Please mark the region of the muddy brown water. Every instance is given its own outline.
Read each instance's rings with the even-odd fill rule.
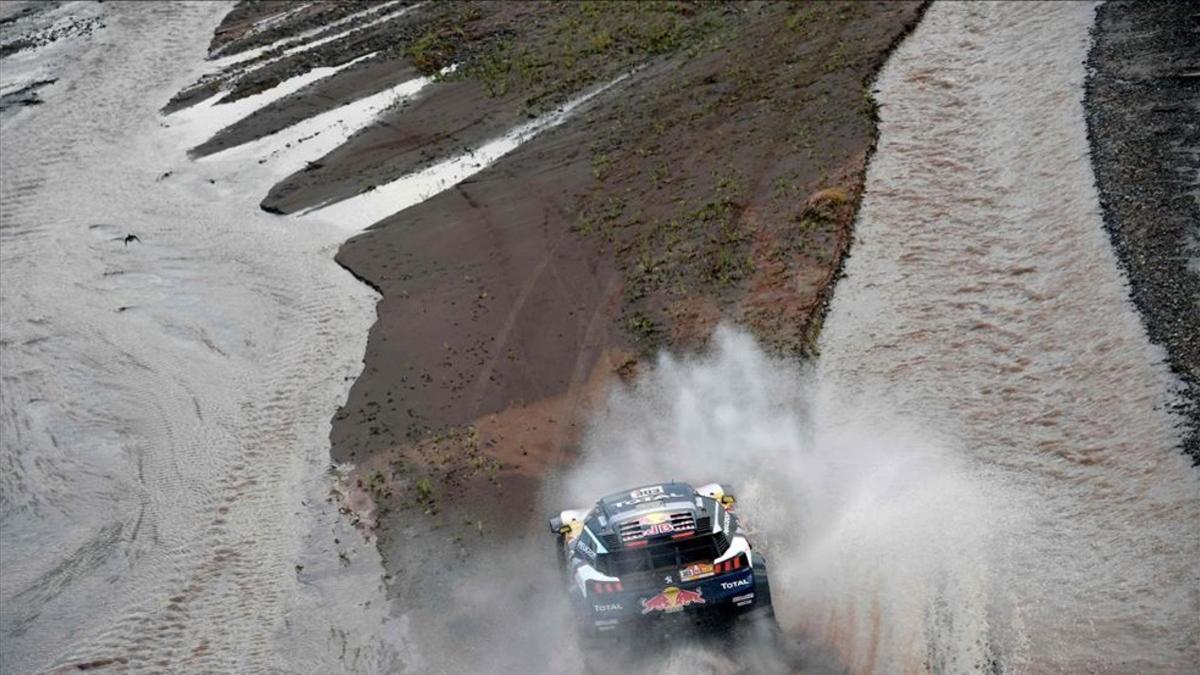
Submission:
[[[868,396],[918,424],[984,476],[992,494],[1005,505],[979,514],[978,530],[994,534],[982,557],[972,555],[971,565],[987,567],[978,586],[953,588],[927,577],[889,577],[880,585],[850,583],[808,627],[840,644],[855,669],[889,671],[893,665],[951,671],[969,668],[1041,672],[1188,672],[1200,657],[1200,477],[1179,452],[1177,422],[1165,411],[1173,384],[1158,352],[1149,345],[1102,227],[1084,126],[1082,95],[1093,8],[1083,3],[1014,4],[936,3],[877,80],[881,140],[870,168],[854,246],[823,334],[821,380],[844,397]],[[926,608],[918,622],[889,621],[889,609],[914,605]]]

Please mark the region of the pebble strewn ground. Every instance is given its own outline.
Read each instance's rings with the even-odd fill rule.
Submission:
[[[1182,381],[1183,392],[1177,405],[1188,426],[1182,448],[1200,465],[1200,189],[1196,186],[1200,163],[1200,54],[1194,39],[1200,23],[1200,11],[1186,3],[1109,2],[1099,8],[1089,60],[1090,73],[1085,100],[1093,160],[1106,225],[1119,258],[1130,281],[1132,299],[1140,311],[1151,340],[1165,349],[1170,366]]]

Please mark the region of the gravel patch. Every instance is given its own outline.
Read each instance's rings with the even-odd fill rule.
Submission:
[[[1200,209],[1200,45],[1195,38],[1200,22],[1200,10],[1184,2],[1108,2],[1098,9],[1085,101],[1093,161],[1107,230],[1130,283],[1132,300],[1140,311],[1151,341],[1165,349],[1168,363],[1181,382],[1181,393],[1175,406],[1186,424],[1182,449],[1200,466]]]

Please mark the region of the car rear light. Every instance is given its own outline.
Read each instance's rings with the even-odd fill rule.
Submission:
[[[716,574],[722,574],[740,570],[748,567],[746,556],[744,553],[738,555],[731,559],[719,562],[714,565],[714,570]]]
[[[589,593],[593,595],[598,594],[610,593],[623,591],[623,583],[619,580],[614,582],[592,581],[588,581]]]

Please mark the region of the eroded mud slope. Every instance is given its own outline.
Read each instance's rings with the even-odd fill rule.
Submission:
[[[522,415],[538,402],[560,400],[559,408],[519,426],[519,439],[484,437],[478,441],[506,472],[534,475],[559,460],[577,419],[578,392],[597,370],[627,372],[643,350],[701,342],[721,317],[748,325],[768,343],[791,353],[808,351],[828,288],[843,253],[873,129],[866,84],[888,47],[917,15],[913,4],[819,6],[767,5],[723,10],[721,27],[689,49],[646,59],[646,65],[565,124],[524,146],[475,178],[376,225],[344,246],[337,259],[384,294],[366,354],[366,368],[332,430],[336,458],[360,463],[380,454],[398,459],[412,444],[436,434],[489,423],[493,414]],[[357,159],[382,147],[413,147],[387,156],[397,175],[416,168],[422,149],[458,132],[466,114],[503,129],[521,118],[497,124],[526,92],[538,87],[513,76],[509,96],[489,97],[487,87],[472,80],[435,85],[424,100],[398,111],[321,162],[323,172],[355,171]],[[461,142],[470,148],[493,131],[468,131]],[[438,479],[442,467],[423,467]]]
[[[533,512],[541,477],[570,460],[584,410],[608,380],[635,375],[640,360],[660,347],[693,347],[705,342],[720,320],[742,324],[778,353],[813,354],[825,304],[844,257],[875,131],[869,84],[891,49],[920,17],[920,3],[461,3],[336,6],[314,3],[299,10],[247,4],[230,14],[214,42],[215,72],[180,94],[171,106],[184,107],[220,92],[233,101],[300,74],[330,65],[353,64],[258,111],[195,149],[196,155],[212,154],[284,128],[297,117],[333,109],[413,77],[435,76],[417,95],[387,110],[342,145],[280,182],[263,200],[263,209],[279,214],[332,213],[387,191],[388,184],[451,158],[470,158],[490,141],[599,87],[606,87],[558,126],[530,140],[476,175],[374,225],[342,246],[337,261],[382,294],[366,351],[364,370],[332,425],[333,459],[357,466],[355,482],[375,503],[374,522],[393,580],[421,578],[422,584],[394,583],[393,596],[417,611],[445,602],[457,565],[498,536],[523,538],[541,519]],[[442,531],[417,548],[406,544],[432,528]],[[414,502],[426,517],[412,518]]]

